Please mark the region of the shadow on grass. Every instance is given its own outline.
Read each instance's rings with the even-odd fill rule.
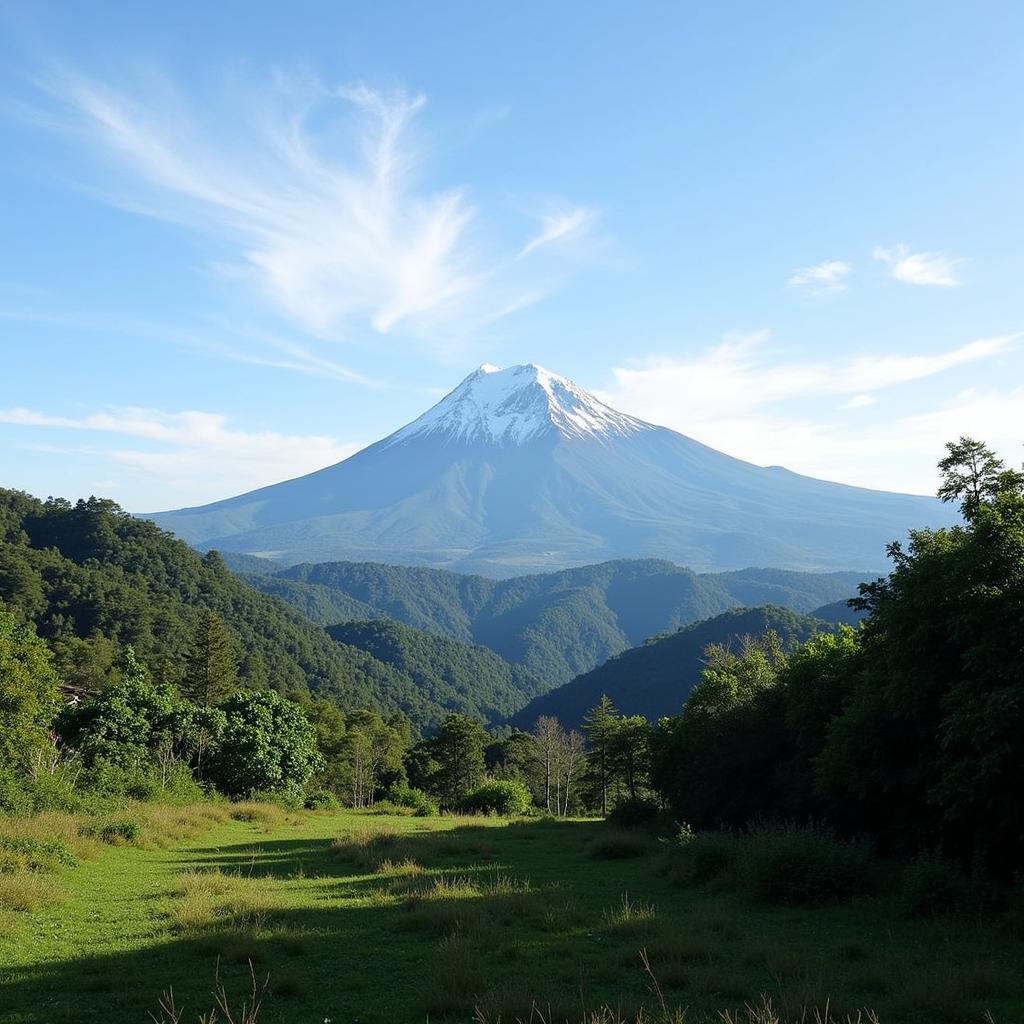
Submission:
[[[970,976],[933,970],[924,996],[888,949],[874,950],[869,927],[861,924],[856,949],[836,914],[789,911],[784,914],[747,909],[732,897],[700,891],[682,893],[654,874],[649,857],[594,859],[594,839],[609,834],[599,823],[534,822],[497,827],[467,823],[436,831],[409,831],[409,821],[358,818],[339,838],[260,839],[190,850],[187,859],[173,861],[183,871],[220,872],[246,879],[244,889],[265,893],[264,910],[241,923],[212,917],[186,933],[175,934],[168,921],[157,923],[150,945],[130,952],[77,958],[28,968],[0,969],[0,1020],[5,1024],[146,1024],[162,992],[172,989],[186,1024],[210,1008],[217,964],[227,991],[239,999],[249,991],[251,962],[259,978],[270,977],[261,1024],[400,1024],[433,1020],[470,1021],[479,1005],[490,1022],[529,1019],[535,1001],[551,1022],[580,1021],[582,1006],[613,1005],[628,1019],[643,1005],[656,1005],[638,955],[646,948],[670,1004],[691,1007],[687,1021],[719,1020],[716,1009],[741,1006],[767,993],[787,1018],[799,1019],[802,1011],[828,999],[839,1017],[858,1008],[864,992],[905,1012],[891,1020],[981,1020],[986,1006],[1024,997],[1014,976],[983,964]],[[819,929],[806,950],[789,950],[778,938],[808,927]],[[837,949],[834,962],[821,952],[831,944]]]

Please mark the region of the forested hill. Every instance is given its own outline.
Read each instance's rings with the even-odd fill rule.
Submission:
[[[93,498],[73,504],[62,500],[41,501],[18,491],[0,489],[0,599],[19,620],[32,622],[54,652],[59,673],[66,682],[94,689],[109,679],[120,649],[130,644],[158,681],[178,682],[204,610],[213,610],[222,618],[238,647],[240,680],[247,686],[273,688],[283,692],[309,691],[333,700],[342,707],[405,712],[419,729],[434,726],[447,711],[507,715],[537,691],[537,683],[492,665],[494,678],[481,678],[481,692],[470,695],[464,686],[425,688],[420,678],[353,645],[332,640],[322,628],[282,602],[257,591],[230,572],[216,552],[201,556],[151,523],[131,517],[111,501]],[[480,665],[480,652],[445,651],[459,665],[453,674],[461,680],[464,660]],[[404,643],[414,648],[414,631],[409,630]],[[485,692],[492,682],[496,692]]]
[[[536,699],[511,718],[511,725],[530,730],[540,715],[556,717],[567,727],[579,725],[584,715],[607,694],[621,712],[628,715],[642,715],[653,721],[663,716],[678,714],[693,687],[699,682],[704,665],[703,652],[709,644],[736,644],[744,636],[760,637],[770,628],[778,634],[787,648],[803,641],[828,626],[820,620],[779,607],[770,606],[732,610],[682,628],[671,634],[656,637],[609,660],[599,667]]]
[[[348,562],[297,565],[283,570],[270,565],[266,574],[256,576],[252,557],[237,565],[255,587],[288,601],[314,620],[325,624],[354,619],[394,618],[411,626],[486,646],[554,686],[563,683],[653,636],[713,616],[737,606],[777,605],[803,613],[854,596],[864,575],[855,572],[819,574],[757,568],[718,574],[700,574],[661,560],[616,561],[557,572],[500,580],[427,568]]]
[[[359,648],[412,678],[422,698],[432,706],[462,712],[492,723],[517,712],[528,700],[547,691],[550,687],[521,666],[512,665],[486,647],[472,645],[416,629],[392,620],[378,620],[346,623],[327,627],[327,633],[337,641]]]

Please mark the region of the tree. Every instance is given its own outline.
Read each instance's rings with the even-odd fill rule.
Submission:
[[[661,720],[651,738],[653,785],[679,819],[699,827],[742,826],[758,815],[771,816],[779,807],[777,766],[789,757],[777,676],[787,663],[777,634],[770,631],[760,638],[744,637],[738,653],[723,645],[710,645],[705,652],[706,663],[701,681],[692,691],[679,717]]]
[[[943,502],[959,501],[965,518],[972,519],[984,502],[991,500],[1000,492],[1018,490],[1024,485],[1024,474],[1006,468],[1004,462],[984,443],[962,435],[958,441],[946,443],[947,455],[937,464],[943,479],[937,493]]]
[[[182,693],[196,704],[205,707],[221,704],[238,688],[238,661],[235,643],[220,617],[214,611],[206,610],[201,616],[187,661],[185,674],[180,686]]]
[[[231,796],[246,796],[259,792],[301,788],[325,764],[316,744],[316,731],[300,706],[272,691],[239,691],[222,706],[225,722],[222,736],[211,758],[210,774],[219,789]]]
[[[346,732],[341,744],[340,758],[341,775],[347,782],[347,788],[353,807],[372,806],[376,801],[378,793],[403,777],[403,754],[405,747],[401,733],[378,714],[367,710],[355,710],[346,717]]]
[[[644,716],[622,716],[612,734],[610,755],[613,773],[625,787],[630,799],[637,800],[640,790],[647,787],[649,771],[649,749],[650,725]]]
[[[587,762],[592,781],[600,794],[601,810],[602,816],[608,816],[608,793],[613,777],[613,749],[614,737],[619,724],[620,716],[609,697],[605,693],[594,708],[590,710],[584,718],[583,727],[591,752]]]
[[[550,813],[552,809],[552,784],[555,767],[563,730],[557,718],[546,716],[541,716],[536,723],[533,734],[537,743],[543,770],[543,802],[546,810]]]
[[[0,604],[0,766],[24,766],[32,753],[50,745],[48,727],[59,705],[58,678],[52,667],[50,652],[31,626],[17,624],[14,618],[4,606]]]
[[[559,728],[558,745],[556,757],[556,815],[564,817],[569,814],[574,794],[573,785],[585,763],[586,744],[583,735],[574,729],[567,733]]]
[[[451,714],[443,719],[436,734],[429,742],[432,756],[437,765],[432,784],[432,791],[445,806],[453,806],[464,796],[479,786],[484,779],[485,769],[483,751],[488,736],[480,723],[463,715]]]

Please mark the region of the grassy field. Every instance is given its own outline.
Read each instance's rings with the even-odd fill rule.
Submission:
[[[147,1022],[163,991],[172,989],[184,1024],[211,1007],[216,970],[233,1000],[248,991],[250,960],[261,983],[269,977],[260,1020],[268,1024],[398,1024],[443,1019],[512,1024],[538,1004],[546,1021],[580,1021],[584,1011],[607,1003],[630,1019],[642,1005],[656,1012],[659,1000],[639,955],[644,949],[668,1006],[686,1008],[686,1021],[719,1020],[719,1011],[769,998],[785,1019],[828,1003],[836,1018],[873,1007],[882,1023],[932,1021],[1014,1022],[1024,1019],[1024,944],[1000,926],[961,919],[902,921],[881,896],[820,910],[770,907],[738,894],[675,886],[655,868],[661,855],[654,840],[614,836],[600,823],[390,817],[351,813],[294,814],[254,807],[219,811],[122,845],[86,841],[75,848],[78,864],[30,874],[35,890],[19,897],[12,873],[0,894],[0,973],[0,1019],[6,1024]]]

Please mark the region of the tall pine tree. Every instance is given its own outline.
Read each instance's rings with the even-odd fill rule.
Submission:
[[[181,693],[200,706],[207,707],[221,704],[231,696],[238,688],[236,645],[233,638],[218,615],[214,611],[206,610],[201,617],[188,658],[184,677],[180,685]]]
[[[583,721],[583,728],[590,746],[590,751],[587,761],[587,768],[591,781],[600,791],[602,816],[608,816],[608,791],[612,780],[614,768],[614,749],[615,739],[621,720],[619,713],[609,697],[605,694],[596,706],[588,712]]]

